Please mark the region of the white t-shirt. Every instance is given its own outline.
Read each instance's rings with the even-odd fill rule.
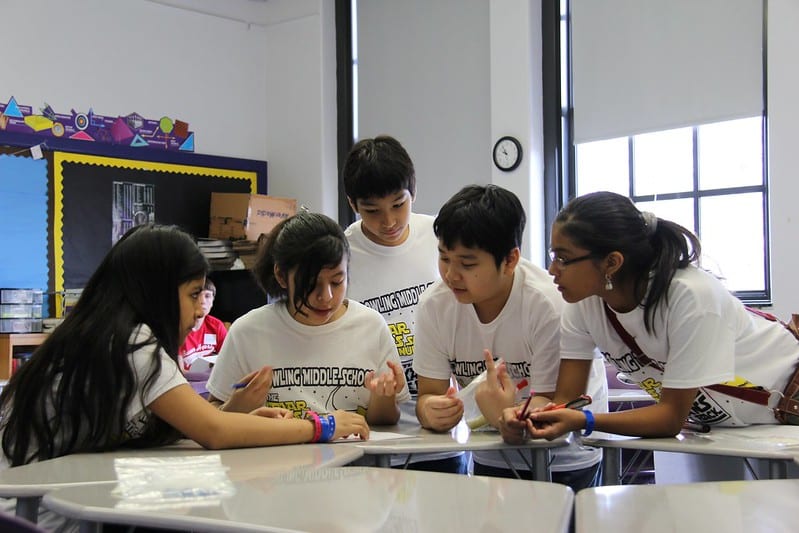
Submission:
[[[351,255],[349,266],[348,297],[380,312],[387,324],[392,335],[403,366],[412,401],[401,403],[401,422],[418,425],[415,410],[417,394],[417,380],[412,364],[415,349],[416,315],[419,299],[423,291],[439,278],[438,263],[438,241],[433,230],[434,216],[412,213],[409,222],[409,233],[407,239],[399,246],[384,246],[371,241],[363,232],[360,219],[350,225],[345,232],[350,245]],[[460,455],[451,453],[413,454],[411,462],[435,460]],[[403,464],[405,459],[398,457],[392,460],[392,464]]]
[[[386,361],[399,362],[394,344],[382,318],[378,313],[354,301],[348,301],[345,313],[335,321],[319,326],[304,325],[291,317],[285,302],[277,302],[251,310],[233,323],[208,381],[207,388],[212,395],[226,402],[233,392],[232,386],[249,373],[269,364],[273,369],[272,387],[267,396],[266,406],[290,409],[299,418],[306,409],[328,414],[337,409],[365,414],[371,394],[363,385],[365,375],[370,369],[382,373],[389,370]],[[406,401],[409,396],[406,386],[397,396],[398,401]]]
[[[437,282],[424,294],[418,314],[417,353],[414,360],[414,368],[419,375],[429,378],[445,380],[454,374],[460,386],[464,387],[485,370],[483,350],[489,348],[494,357],[504,359],[509,374],[515,385],[526,378],[532,391],[555,392],[559,368],[560,314],[563,302],[548,273],[522,258],[515,271],[511,293],[499,315],[491,323],[481,323],[472,304],[460,304],[445,283]],[[582,448],[575,442],[570,447],[552,449],[553,471],[569,471],[588,467],[601,460],[601,451],[593,448]],[[593,397],[592,412],[607,412],[607,388],[603,363],[598,357],[592,369],[588,393]],[[507,469],[506,461],[496,452],[474,452],[475,463]],[[514,467],[527,468],[522,460],[514,460]]]
[[[680,389],[697,387],[733,381],[735,385],[746,381],[769,390],[782,392],[799,358],[799,343],[783,326],[750,313],[713,275],[692,266],[677,271],[667,291],[668,301],[662,301],[653,319],[654,334],[647,333],[644,327],[644,314],[642,306],[628,313],[616,313],[618,320],[648,357],[661,363],[666,369],[662,372],[651,366],[641,367],[606,317],[600,298],[595,296],[567,306],[563,315],[562,358],[584,359],[597,347],[608,361],[658,400],[662,387]],[[692,419],[712,425],[735,426],[763,423],[772,424],[776,422],[771,409],[703,388],[694,402],[691,412]]]

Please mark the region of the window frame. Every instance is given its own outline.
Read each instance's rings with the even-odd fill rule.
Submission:
[[[542,51],[544,163],[544,195],[546,227],[551,227],[559,210],[577,194],[576,155],[573,132],[573,101],[571,89],[571,69],[570,0],[542,0]],[[763,56],[762,127],[762,180],[760,185],[710,189],[699,189],[698,134],[698,125],[692,126],[693,190],[656,195],[658,200],[683,199],[692,199],[695,228],[689,228],[696,232],[701,217],[700,202],[702,198],[740,194],[761,193],[763,203],[763,224],[764,290],[741,290],[732,292],[747,305],[767,306],[772,304],[771,272],[768,149],[767,60],[767,19],[765,15],[768,1],[764,1],[763,34],[762,52]],[[655,200],[655,194],[635,195],[634,136],[628,136],[628,195],[635,203]],[[567,50],[564,58],[561,46],[562,41],[566,46]],[[549,249],[551,239],[547,233],[546,240]],[[565,103],[562,87],[566,87]]]

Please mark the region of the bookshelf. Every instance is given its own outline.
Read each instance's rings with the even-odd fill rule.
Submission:
[[[48,333],[2,333],[0,336],[0,380],[8,380],[11,375],[13,353],[15,347],[35,347],[40,345],[47,337]]]

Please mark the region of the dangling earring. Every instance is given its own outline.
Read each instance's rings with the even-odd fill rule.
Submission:
[[[605,285],[605,290],[608,291],[612,291],[614,287],[610,276],[606,274],[605,277],[606,282]]]

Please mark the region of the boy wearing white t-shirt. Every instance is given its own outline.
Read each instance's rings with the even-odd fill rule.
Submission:
[[[449,380],[452,374],[463,388],[486,369],[485,349],[493,356],[504,360],[503,383],[482,383],[476,394],[482,413],[490,424],[497,425],[503,408],[514,405],[517,385],[525,379],[537,394],[556,390],[559,364],[560,316],[563,302],[547,272],[519,256],[526,216],[518,198],[511,192],[493,185],[475,186],[463,188],[442,207],[433,225],[438,241],[440,279],[423,295],[417,315],[416,355],[413,364],[418,376],[417,416],[422,426],[437,431],[448,431],[461,420],[464,408]],[[552,479],[578,490],[598,483],[601,451],[575,444],[553,450]],[[508,477],[514,476],[499,452],[474,452],[474,474]],[[587,389],[593,400],[592,411],[607,411],[607,387],[602,359],[596,359]],[[521,459],[512,463],[521,476],[532,479],[532,473]]]
[[[360,218],[345,230],[351,252],[349,271],[348,297],[380,312],[389,327],[401,360],[412,399],[416,399],[416,376],[411,365],[415,350],[416,312],[420,296],[438,277],[437,256],[437,240],[432,230],[433,216],[411,212],[416,188],[415,170],[411,158],[400,142],[389,136],[383,135],[359,141],[350,151],[343,167],[343,181],[350,206]],[[466,453],[413,454],[410,469],[462,473],[466,472]],[[400,423],[417,425],[414,401],[400,405],[401,415]],[[404,458],[397,458],[393,463],[404,464]]]

